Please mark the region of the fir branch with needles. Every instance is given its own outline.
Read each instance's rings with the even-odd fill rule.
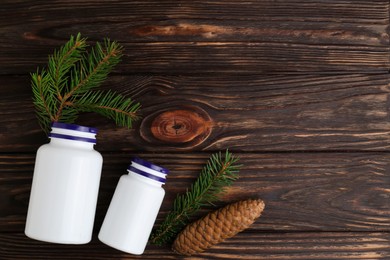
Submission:
[[[107,91],[105,92],[96,90],[106,79],[108,75],[112,70],[121,60],[123,48],[116,42],[105,38],[102,44],[98,42],[87,51],[87,38],[82,38],[80,33],[75,36],[71,36],[69,41],[49,56],[48,64],[47,68],[39,69],[34,73],[31,74],[32,84],[33,99],[38,120],[43,130],[47,133],[52,122],[74,123],[80,112],[95,112],[106,117],[114,120],[117,125],[124,126],[130,128],[133,121],[138,119],[138,111],[140,104],[113,91]]]
[[[100,91],[86,92],[82,97],[74,101],[74,107],[80,111],[87,112],[94,112],[102,115],[115,121],[116,125],[131,127],[133,119],[137,117],[137,111],[140,106],[138,103],[134,103],[131,99],[126,98],[121,95],[111,91],[104,92]]]
[[[232,154],[227,149],[223,157],[221,152],[212,155],[205,166],[203,168],[198,178],[184,194],[177,196],[173,203],[173,208],[167,215],[159,227],[153,231],[149,240],[153,244],[160,245],[168,244],[172,242],[177,234],[189,223],[189,218],[203,206],[216,202],[224,191],[226,187],[231,186],[233,182],[238,178],[238,172],[240,167],[237,163],[239,159]]]

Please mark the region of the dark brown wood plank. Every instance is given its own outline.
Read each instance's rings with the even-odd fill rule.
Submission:
[[[217,205],[221,206],[226,203],[242,199],[260,197],[266,202],[266,208],[261,219],[252,226],[252,230],[263,231],[273,230],[282,231],[390,231],[390,182],[389,167],[390,155],[386,153],[282,153],[252,154],[247,153],[238,155],[243,166],[238,180],[230,187]],[[157,221],[158,224],[170,208],[176,195],[184,192],[196,178],[209,155],[204,153],[198,154],[176,154],[156,153],[150,154],[111,153],[103,154],[104,161],[95,228],[100,226],[119,177],[125,173],[132,155],[137,155],[163,166],[171,170],[165,189],[167,193]],[[23,232],[33,170],[34,154],[10,154],[0,156],[0,232]],[[198,217],[205,213],[201,212]]]
[[[184,192],[195,179],[211,152],[228,148],[241,157],[242,168],[240,177],[215,206],[209,206],[197,214],[194,219],[217,207],[236,200],[257,197],[265,200],[266,208],[262,217],[246,231],[198,256],[188,259],[390,259],[390,144],[389,140],[390,48],[390,0],[304,0],[278,1],[260,0],[238,1],[160,1],[80,0],[59,1],[3,0],[0,7],[0,259],[181,259],[167,247],[149,246],[142,257],[131,256],[107,247],[98,241],[97,234],[119,177],[125,173],[131,156],[137,155],[170,169],[165,199],[155,225],[162,221],[176,195]],[[82,246],[49,244],[28,239],[23,234],[36,148],[48,141],[39,128],[33,110],[28,74],[46,63],[47,55],[79,31],[93,42],[108,37],[125,45],[123,61],[103,87],[134,97],[143,104],[142,119],[131,130],[115,127],[113,123],[96,115],[82,114],[77,123],[99,127],[97,150],[103,153],[104,165],[92,243]]]
[[[389,109],[390,79],[389,74],[358,74],[323,76],[306,74],[308,75],[272,76],[257,75],[247,76],[220,75],[210,76],[113,76],[104,84],[103,89],[113,89],[129,97],[133,97],[142,104],[142,120],[136,123],[133,129],[116,128],[112,122],[94,114],[84,114],[76,123],[99,127],[97,150],[104,151],[196,151],[204,150],[211,151],[227,148],[243,151],[336,151],[353,150],[388,151],[390,146],[389,135],[390,123],[388,113]],[[0,80],[2,84],[0,91],[0,152],[33,152],[47,140],[39,127],[34,114],[29,79],[25,77],[2,76]]]
[[[126,49],[123,63],[118,67],[117,72],[130,73],[189,74],[226,72],[243,73],[317,72],[317,73],[346,71],[385,72],[390,67],[389,54],[389,36],[387,30],[389,19],[389,4],[388,0],[376,1],[276,1],[224,1],[222,6],[221,1],[190,1],[179,4],[175,1],[148,1],[135,3],[119,1],[55,1],[5,1],[0,8],[0,47],[2,51],[0,58],[0,74],[17,74],[31,72],[46,62],[47,55],[68,39],[70,35],[80,32],[94,41],[109,37],[122,43]]]
[[[346,232],[336,233],[332,232],[312,233],[301,232],[297,233],[265,233],[243,232],[205,252],[191,257],[180,257],[174,253],[167,247],[148,246],[144,254],[139,257],[117,251],[104,245],[97,239],[95,234],[91,243],[77,246],[52,244],[32,240],[19,233],[0,234],[0,254],[3,260],[40,259],[92,259],[96,260],[105,259],[208,259],[262,259],[266,260],[297,259],[301,260],[308,259],[324,260],[339,259],[390,259],[390,234],[386,232],[381,233],[377,232]]]

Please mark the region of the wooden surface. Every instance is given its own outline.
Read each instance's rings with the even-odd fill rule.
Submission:
[[[0,9],[0,259],[259,259],[390,259],[390,42],[389,1],[385,0],[217,1],[20,1],[3,0]],[[32,101],[29,73],[46,64],[48,54],[79,31],[93,42],[108,37],[125,45],[124,58],[102,88],[115,90],[142,103],[142,118],[131,130],[119,128],[106,119],[90,114],[82,115],[77,123],[100,128],[96,149],[103,153],[104,161],[93,239],[88,245],[73,246],[44,243],[29,239],[23,235],[36,149],[47,140],[36,122]],[[171,169],[166,188],[166,194],[156,225],[162,221],[176,195],[183,192],[194,181],[210,154],[227,148],[240,157],[243,165],[239,178],[215,206],[250,197],[260,197],[267,203],[263,216],[249,229],[206,252],[193,257],[178,257],[167,247],[148,246],[143,256],[137,257],[109,248],[97,240],[97,234],[117,182],[134,154]],[[199,216],[215,207],[209,207],[200,212]]]

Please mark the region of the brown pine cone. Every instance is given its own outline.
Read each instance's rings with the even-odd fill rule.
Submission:
[[[265,206],[264,202],[259,199],[249,199],[247,200],[235,202],[208,214],[204,217],[186,226],[177,237],[174,242],[172,248],[176,253],[184,255],[190,255],[202,252],[208,248],[229,238],[249,227],[261,214]]]

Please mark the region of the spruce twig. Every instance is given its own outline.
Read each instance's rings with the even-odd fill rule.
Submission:
[[[69,41],[57,50],[49,57],[48,66],[31,74],[33,97],[37,115],[40,125],[45,132],[49,131],[51,122],[55,122],[59,121],[67,123],[72,123],[77,119],[79,112],[95,112],[114,120],[118,125],[122,126],[131,127],[133,121],[138,118],[137,112],[141,105],[130,99],[111,91],[105,92],[95,90],[107,77],[112,70],[120,61],[123,49],[118,43],[105,39],[102,44],[98,42],[88,53],[87,48],[86,38],[82,38],[79,32],[76,37],[71,36]]]
[[[173,203],[173,208],[168,214],[158,229],[154,230],[150,238],[150,242],[153,244],[160,245],[171,243],[175,237],[189,221],[189,217],[206,204],[211,204],[219,199],[218,198],[223,192],[225,187],[230,186],[238,177],[238,172],[240,165],[237,166],[238,158],[234,156],[226,149],[224,159],[221,153],[213,154],[207,163],[203,168],[197,180],[192,184],[190,188],[185,194],[177,196]]]
[[[140,107],[139,103],[135,103],[130,99],[128,99],[119,94],[115,93],[111,91],[104,92],[100,91],[88,91],[77,100],[74,101],[74,107],[79,110],[85,112],[94,112],[111,119],[114,120],[117,125],[131,127],[133,119],[138,117],[137,115],[137,111]]]

